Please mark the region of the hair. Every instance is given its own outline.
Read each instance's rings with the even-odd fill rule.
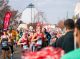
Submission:
[[[79,31],[80,29],[80,18],[78,19],[77,20],[75,24],[75,26]]]
[[[4,36],[4,31],[7,36],[8,35],[7,31],[5,31],[4,30],[2,36],[3,34]]]
[[[76,35],[78,34],[80,36],[78,33],[79,33],[80,33],[80,18],[78,19],[77,20],[75,24],[76,29],[77,27],[78,32]],[[80,46],[80,39],[78,39],[78,43],[77,41],[79,48]]]
[[[74,29],[74,25],[75,27],[73,19],[68,19],[64,21],[64,24],[66,28],[70,29]]]
[[[19,33],[19,30],[17,30],[17,33]]]
[[[40,32],[42,30],[42,26],[36,26],[36,30],[38,28],[40,28]]]
[[[45,33],[47,30],[45,27],[44,29]]]
[[[12,30],[9,30],[9,33],[12,33]]]

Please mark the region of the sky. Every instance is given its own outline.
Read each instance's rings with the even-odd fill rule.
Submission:
[[[52,24],[55,24],[59,21],[66,18],[66,17],[70,18],[74,15],[74,11],[76,3],[80,1],[78,0],[9,0],[9,3],[8,3],[13,9],[18,10],[20,11],[18,12],[23,12],[30,3],[33,3],[37,9],[42,11],[43,13],[44,11],[44,15],[47,21]]]

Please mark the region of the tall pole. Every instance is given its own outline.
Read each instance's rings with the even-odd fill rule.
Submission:
[[[31,24],[32,22],[32,6],[31,8]]]
[[[67,13],[66,17],[68,20],[68,10]]]
[[[41,12],[38,12],[38,22],[40,22],[39,13]]]
[[[30,14],[31,18],[31,24],[33,21],[33,10],[34,6],[31,2],[31,4],[29,4],[28,8],[30,8],[31,12],[30,10],[31,16]]]

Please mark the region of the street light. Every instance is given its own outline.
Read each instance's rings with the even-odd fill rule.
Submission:
[[[31,24],[32,22],[32,16],[33,14],[32,13],[34,6],[32,3],[30,4],[29,4],[27,8],[31,8]]]

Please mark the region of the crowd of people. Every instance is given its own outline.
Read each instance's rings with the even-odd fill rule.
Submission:
[[[7,59],[6,58],[7,55],[9,59],[10,59],[10,54],[11,56],[14,52],[14,48],[12,47],[16,46],[17,48],[18,44],[20,46],[22,51],[25,52],[23,51],[29,50],[35,52],[33,51],[37,51],[44,47],[48,46],[50,42],[51,36],[46,30],[44,27],[42,30],[41,26],[36,26],[36,30],[35,31],[26,29],[26,31],[19,30],[21,31],[15,30],[3,30],[3,32],[1,36],[1,45],[2,51],[3,59]],[[8,54],[5,54],[6,53]]]
[[[8,59],[10,59],[10,56],[14,54],[15,50],[14,52],[14,45],[15,47],[19,46],[20,49],[21,47],[21,53],[26,53],[26,51],[30,51],[34,52],[42,50],[41,49],[46,47],[49,46],[56,48],[60,48],[65,51],[64,52],[65,56],[64,54],[61,59],[74,59],[74,58],[72,57],[76,57],[75,58],[76,59],[79,59],[80,57],[76,54],[79,54],[80,54],[78,51],[78,53],[77,53],[73,50],[77,50],[80,51],[80,49],[77,49],[80,47],[80,39],[79,41],[80,37],[79,35],[80,33],[80,19],[77,19],[76,23],[72,20],[74,19],[68,19],[64,21],[64,27],[65,31],[64,29],[65,34],[63,34],[63,28],[61,31],[55,32],[52,34],[45,28],[42,27],[44,26],[36,25],[36,29],[34,30],[29,30],[28,27],[25,31],[21,30],[17,31],[19,30],[3,30],[3,32],[0,38],[2,39],[0,39],[1,43],[0,42],[2,50],[3,59],[7,59],[6,58],[7,55]],[[70,53],[73,53],[74,52],[74,53],[73,55],[75,56],[72,56]],[[72,52],[70,51],[74,51]]]
[[[2,34],[0,38],[0,49],[1,47],[3,59],[6,59],[6,57],[10,59],[10,55],[11,57],[14,52],[13,45],[14,47],[14,42],[16,39],[16,32],[13,30],[5,30],[0,34]]]

